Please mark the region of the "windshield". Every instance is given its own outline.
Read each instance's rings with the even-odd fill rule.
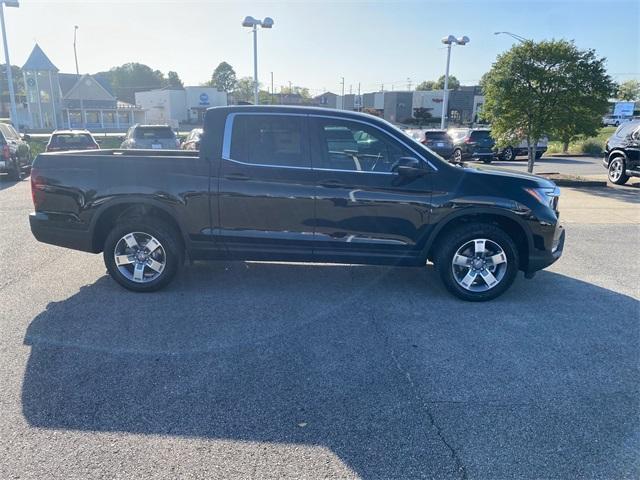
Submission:
[[[170,127],[165,127],[162,126],[158,127],[139,127],[135,129],[134,136],[135,139],[174,139],[175,135],[173,131]]]

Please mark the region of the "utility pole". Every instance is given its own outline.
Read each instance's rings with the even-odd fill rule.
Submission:
[[[363,105],[361,94],[361,84],[359,81],[358,86],[358,92],[359,106],[358,111],[362,111],[362,103]]]
[[[289,86],[289,94],[292,94],[293,93],[292,86],[292,82],[290,81],[288,82]]]
[[[0,4],[0,20],[2,31],[3,42],[6,64],[6,73],[10,98],[11,108],[11,116],[15,128],[19,129],[17,114],[15,95],[13,84],[11,65],[10,63],[4,16],[4,0]],[[7,6],[18,6],[18,2],[15,2],[15,5],[12,4]]]
[[[344,77],[341,77],[341,109],[344,109],[344,92],[345,86],[344,81]]]
[[[384,92],[384,84],[381,84],[381,92]]]
[[[77,51],[77,32],[79,28],[77,24],[74,27],[74,38],[73,43],[75,64],[77,77],[79,82],[80,79],[79,68],[78,64]],[[83,106],[82,88],[80,85],[78,92],[80,103],[80,122],[82,127],[85,127],[85,114]],[[72,128],[70,124],[69,126],[70,130]]]
[[[273,106],[274,102],[274,81],[273,72],[270,72],[271,76],[271,103]]]
[[[407,87],[409,91],[411,91],[412,81],[411,83],[411,78],[409,77],[407,77]]]

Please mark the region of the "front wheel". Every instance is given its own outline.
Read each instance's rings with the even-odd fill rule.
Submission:
[[[183,257],[178,234],[166,223],[158,220],[138,219],[132,219],[122,223],[118,223],[109,234],[105,242],[103,255],[105,264],[109,273],[115,281],[127,289],[138,292],[148,292],[158,290],[165,286],[172,280],[181,264]]]
[[[459,227],[448,233],[438,244],[436,255],[436,267],[446,288],[457,297],[467,301],[485,301],[493,299],[505,292],[512,284],[519,268],[519,257],[517,248],[513,240],[505,231],[494,225],[479,223],[471,223]]]
[[[453,153],[453,161],[456,163],[462,163],[462,153],[460,149],[455,149]]]
[[[629,177],[625,173],[625,165],[623,157],[616,157],[610,160],[608,171],[608,177],[611,182],[618,185],[623,185],[628,181]]]

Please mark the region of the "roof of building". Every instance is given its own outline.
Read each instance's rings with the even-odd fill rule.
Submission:
[[[62,95],[64,97],[70,92],[80,79],[83,75],[78,76],[77,74],[59,73],[58,77]],[[111,87],[110,83],[107,78],[101,75],[87,75],[92,78],[104,88],[111,96],[115,96]]]
[[[36,43],[31,53],[22,68],[24,70],[28,70],[53,71],[57,72],[58,69],[51,61],[39,46],[37,43]]]

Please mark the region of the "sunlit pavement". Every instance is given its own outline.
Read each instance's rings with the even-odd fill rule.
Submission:
[[[639,417],[640,262],[635,254],[640,240],[637,193],[613,189],[564,189],[559,208],[568,231],[564,257],[532,280],[519,279],[508,293],[491,303],[471,304],[455,300],[442,289],[432,269],[254,263],[196,263],[164,292],[142,295],[125,292],[106,276],[101,257],[39,244],[30,235],[27,216],[32,206],[27,182],[3,182],[0,190],[0,478],[393,478],[636,478],[640,475]]]

